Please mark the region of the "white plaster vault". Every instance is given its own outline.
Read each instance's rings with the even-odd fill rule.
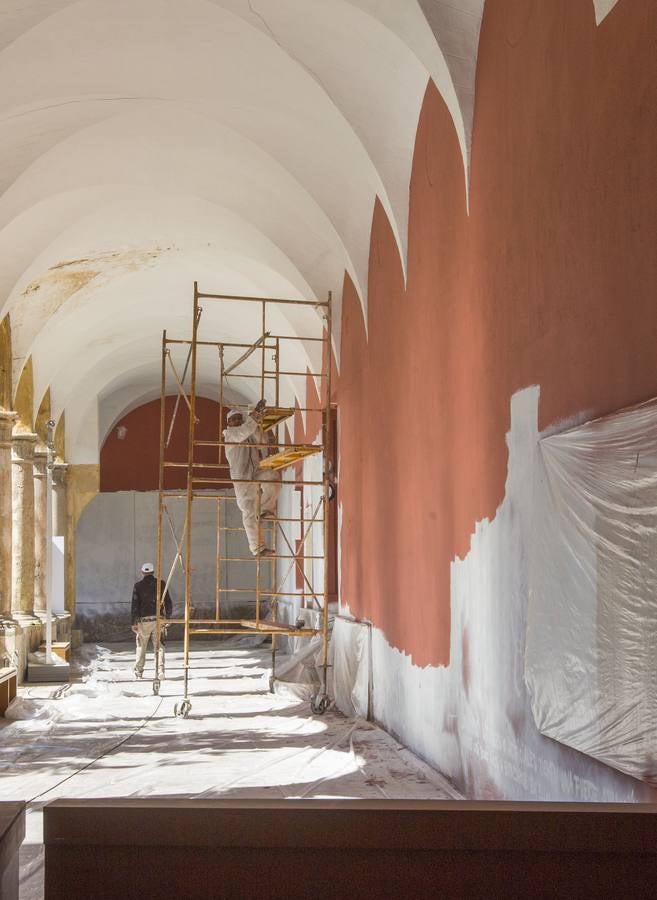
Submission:
[[[97,407],[116,391],[128,408],[155,389],[161,328],[189,330],[191,283],[195,277],[203,290],[324,298],[331,289],[335,298],[335,349],[339,359],[340,292],[345,271],[352,277],[366,311],[370,223],[376,196],[388,215],[404,268],[406,263],[409,184],[418,114],[429,78],[436,84],[453,119],[464,162],[464,194],[467,190],[477,52],[485,0],[187,0],[4,0],[0,12],[0,315],[11,314],[14,349],[14,388],[27,357],[33,356],[35,408],[50,385],[55,416],[66,410],[68,452],[72,462],[97,460],[102,428],[90,436],[86,426],[104,416]],[[598,24],[615,5],[613,0],[593,0]],[[238,309],[231,309],[230,330],[234,336],[246,334]],[[300,347],[299,365],[309,362],[306,350]],[[211,382],[209,362],[200,376]],[[292,317],[288,327],[298,330],[302,323]]]
[[[27,358],[33,358],[35,411],[49,386],[55,418],[66,410],[67,452],[70,462],[97,462],[100,445],[121,403],[127,410],[157,389],[160,331],[189,333],[192,280],[208,291],[325,299],[329,289],[335,294],[335,348],[338,355],[341,289],[345,270],[351,275],[365,310],[370,226],[376,196],[388,215],[405,267],[410,173],[419,111],[429,78],[437,84],[452,116],[463,155],[465,192],[477,46],[483,0],[455,4],[394,0],[159,0],[6,0],[0,12],[0,312],[12,315],[14,389]],[[243,313],[234,306],[207,314],[208,326],[226,340],[253,337]],[[202,362],[201,381],[213,386],[215,361]],[[304,317],[294,312],[284,325],[301,334]],[[299,347],[299,369],[314,362],[308,348]],[[303,388],[292,380],[286,388],[291,398]]]

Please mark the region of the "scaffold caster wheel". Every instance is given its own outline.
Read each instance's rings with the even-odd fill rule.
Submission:
[[[323,715],[327,710],[330,704],[330,698],[325,694],[318,694],[311,699],[311,709],[314,714]]]
[[[191,703],[188,699],[184,699],[175,704],[174,710],[174,714],[176,717],[187,718],[191,709]]]
[[[155,695],[159,695],[160,687],[160,681],[156,678],[153,682],[152,687],[154,696]]]

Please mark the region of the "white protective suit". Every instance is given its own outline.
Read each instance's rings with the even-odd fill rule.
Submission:
[[[280,486],[280,474],[272,470],[260,470],[261,449],[253,445],[265,443],[266,439],[257,421],[249,415],[240,426],[228,426],[223,432],[225,442],[235,442],[234,446],[225,446],[226,455],[232,479],[256,479],[262,484],[233,483],[237,502],[242,514],[243,524],[251,552],[255,555],[265,548],[259,532],[257,515],[258,503],[258,489],[262,491],[260,502],[260,513],[275,514]]]

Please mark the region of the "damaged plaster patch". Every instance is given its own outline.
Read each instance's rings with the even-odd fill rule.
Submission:
[[[169,245],[165,246],[156,245],[147,249],[137,248],[118,250],[106,250],[70,259],[63,259],[51,265],[44,274],[32,280],[22,292],[19,302],[13,304],[11,314],[14,355],[12,362],[12,376],[16,384],[25,361],[32,351],[33,342],[47,322],[73,297],[79,302],[88,286],[100,287],[112,279],[150,267],[164,254],[178,248]]]
[[[53,302],[49,303],[49,314],[53,313],[71,296],[86,285],[100,274],[99,270],[78,270],[62,272],[55,272],[51,269],[48,274],[30,283],[23,293],[23,297],[29,297],[45,288],[53,291],[56,295]]]
[[[107,274],[116,270],[123,272],[137,271],[151,264],[165,252],[173,248],[156,247],[149,250],[106,251],[72,260],[64,260],[49,267],[46,274],[30,282],[23,292],[23,296],[27,297],[37,292],[47,290],[55,293],[58,302],[51,308],[51,312],[55,311],[71,296],[101,274]]]

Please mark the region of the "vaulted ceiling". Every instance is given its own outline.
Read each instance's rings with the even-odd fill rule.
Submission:
[[[13,383],[15,388],[28,358],[32,360],[35,413],[48,387],[55,417],[66,411],[67,445],[70,461],[93,462],[115,416],[158,391],[161,329],[183,336],[189,334],[192,281],[206,291],[324,299],[333,290],[337,325],[344,272],[350,274],[366,311],[370,224],[376,197],[386,210],[405,266],[410,172],[419,110],[428,80],[434,80],[450,112],[463,156],[463,191],[467,194],[477,48],[484,0],[184,0],[2,0],[0,20],[0,319],[10,314],[13,345]],[[219,340],[253,339],[252,321],[236,304],[206,310],[205,333]],[[307,313],[294,312],[280,321],[292,333],[308,327]],[[209,390],[216,382],[217,360],[202,361],[201,383]],[[599,20],[614,5],[613,0],[594,2]],[[313,364],[312,354],[300,345],[298,365]],[[291,397],[299,387],[292,380],[287,388]]]

